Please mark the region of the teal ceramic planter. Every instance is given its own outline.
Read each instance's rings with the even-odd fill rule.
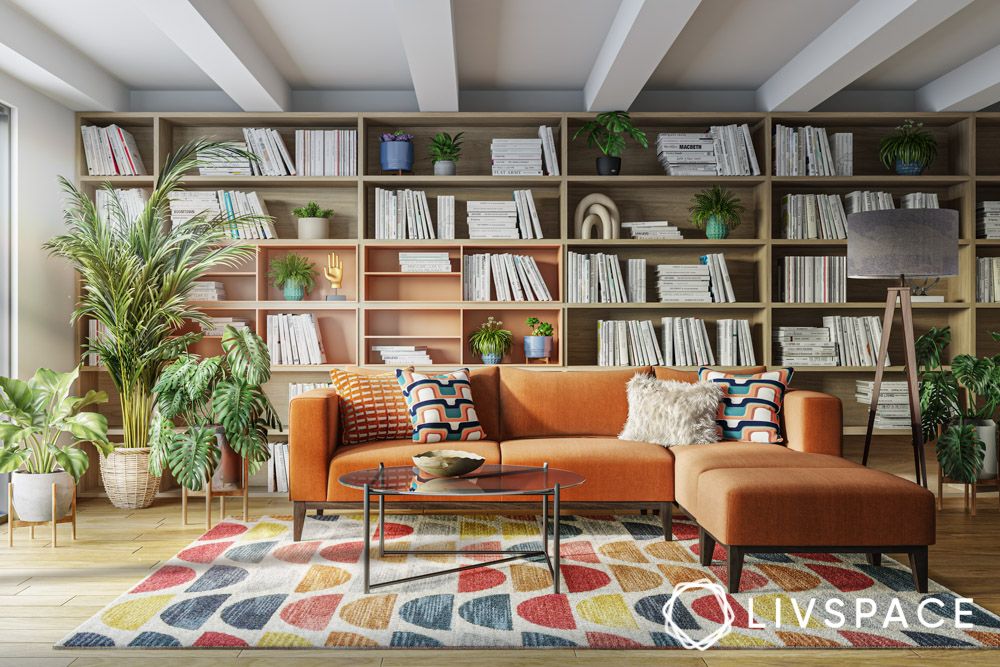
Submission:
[[[724,239],[728,237],[729,231],[728,226],[721,221],[717,216],[711,216],[707,222],[705,230],[707,239]]]
[[[305,294],[304,287],[298,283],[286,282],[283,289],[284,299],[290,301],[300,301],[304,299]]]

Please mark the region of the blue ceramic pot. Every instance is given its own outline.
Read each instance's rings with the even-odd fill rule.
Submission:
[[[304,299],[305,292],[303,286],[297,283],[289,281],[285,283],[283,290],[284,299],[291,301],[299,301]]]
[[[729,229],[717,216],[711,216],[707,222],[705,230],[707,239],[724,239],[728,237]]]
[[[380,146],[380,162],[382,171],[412,171],[414,157],[413,144],[409,141],[383,141]]]
[[[492,353],[482,354],[482,360],[484,364],[489,365],[497,365],[501,363],[502,358],[502,354]]]
[[[920,175],[923,171],[924,167],[918,162],[905,162],[900,160],[896,160],[895,165],[895,170],[897,175],[912,176]]]
[[[552,336],[538,336],[528,335],[524,337],[524,343],[525,357],[528,359],[551,358],[552,354],[553,340]]]

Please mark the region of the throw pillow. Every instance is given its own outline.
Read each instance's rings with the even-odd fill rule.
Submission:
[[[780,414],[784,395],[793,373],[792,368],[782,368],[749,375],[732,374],[703,367],[698,371],[700,379],[718,384],[723,390],[723,396],[718,408],[717,422],[721,428],[725,440],[766,443],[783,443],[780,425]]]
[[[342,445],[353,445],[376,441],[410,438],[414,432],[405,400],[400,394],[395,375],[391,373],[374,374],[363,372],[352,372],[334,368],[331,372],[332,384],[338,394]]]
[[[412,438],[414,442],[433,443],[448,441],[486,440],[486,434],[478,419],[473,399],[468,369],[461,369],[447,374],[427,375],[404,369],[397,369],[396,377],[407,405],[412,423]]]
[[[687,383],[682,381],[658,380],[649,376],[638,374],[627,385],[628,413],[627,421],[618,439],[649,442],[667,446],[705,444],[720,440],[720,430],[715,420],[723,388],[712,382]]]

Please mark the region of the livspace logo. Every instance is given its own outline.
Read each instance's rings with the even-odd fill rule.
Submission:
[[[773,608],[773,621],[770,625],[760,622],[754,614],[754,597],[749,597],[747,603],[747,628],[751,630],[778,629],[790,627],[807,628],[816,620],[829,629],[837,630],[850,625],[857,629],[879,625],[885,630],[893,626],[904,630],[914,626],[930,629],[941,628],[948,620],[952,620],[956,629],[972,629],[975,625],[962,619],[973,616],[973,599],[959,597],[950,602],[953,606],[953,618],[947,620],[942,613],[948,606],[943,600],[933,597],[925,597],[908,617],[900,598],[891,597],[883,610],[875,599],[862,597],[846,600],[836,597],[827,598],[822,604],[816,597],[802,602],[794,598],[787,598],[791,604],[783,607],[781,598],[774,598],[771,604]],[[662,608],[665,629],[683,648],[705,650],[713,646],[731,632],[736,615],[724,586],[706,579],[676,584],[671,595]],[[674,609],[681,596],[692,591],[706,591],[714,597],[722,614],[722,620],[713,631],[700,638],[693,638],[679,626],[675,618]],[[929,607],[938,607],[939,611],[931,611]]]

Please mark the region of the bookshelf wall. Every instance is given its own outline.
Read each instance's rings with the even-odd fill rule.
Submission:
[[[771,366],[779,359],[770,332],[778,326],[820,326],[823,315],[881,315],[888,282],[848,280],[848,303],[788,304],[780,302],[777,266],[788,255],[847,254],[844,240],[788,240],[781,238],[781,198],[787,194],[885,190],[898,197],[909,192],[936,192],[942,206],[960,211],[960,276],[943,280],[931,293],[945,295],[944,303],[915,303],[917,335],[932,326],[951,325],[954,339],[948,354],[1000,352],[989,332],[1000,329],[1000,304],[975,303],[975,257],[1000,255],[1000,241],[975,239],[976,200],[1000,199],[1000,113],[749,113],[635,113],[632,120],[653,139],[658,132],[705,131],[711,125],[748,123],[762,172],[762,176],[676,177],[664,175],[653,148],[642,150],[630,143],[624,153],[621,176],[597,176],[594,165],[599,152],[569,138],[592,115],[579,113],[80,113],[79,124],[119,124],[133,134],[151,176],[88,177],[81,141],[77,135],[77,182],[90,193],[107,181],[118,187],[151,187],[168,154],[190,138],[242,140],[242,127],[274,127],[293,153],[295,129],[357,129],[359,176],[188,176],[183,180],[186,190],[253,189],[264,200],[280,238],[255,242],[255,259],[206,278],[225,283],[228,300],[201,304],[208,315],[241,317],[263,336],[268,313],[312,313],[318,322],[329,363],[321,366],[275,366],[267,391],[285,422],[289,382],[323,382],[330,368],[353,365],[380,366],[371,345],[426,344],[437,368],[480,365],[465,339],[489,315],[500,318],[515,335],[515,348],[503,363],[523,365],[524,320],[531,315],[555,324],[555,366],[587,369],[597,364],[597,321],[603,319],[651,319],[658,330],[663,315],[703,317],[715,345],[714,321],[725,318],[749,319],[757,362]],[[655,277],[648,276],[649,302],[634,304],[565,304],[566,252],[613,252],[622,259],[646,257],[650,276],[656,263],[695,263],[705,252],[725,253],[737,299],[737,303],[673,304],[655,302]],[[773,177],[772,131],[775,125],[815,125],[854,135],[854,177]],[[504,303],[462,301],[462,256],[488,251],[533,255],[555,301]],[[455,195],[456,240],[374,240],[374,196],[376,188],[425,190],[434,219],[437,195]],[[464,201],[511,198],[514,189],[531,189],[546,238],[520,241],[467,239]],[[617,203],[624,221],[665,219],[682,229],[683,241],[575,239],[572,220],[577,202],[590,193],[605,193]],[[316,290],[300,302],[287,302],[266,279],[268,263],[273,258],[292,251],[309,256],[321,270],[330,251],[344,261],[343,302],[326,302],[328,284],[320,273]],[[490,176],[490,141],[494,138],[533,138],[542,124],[553,127],[562,176]],[[908,117],[923,122],[939,140],[939,157],[924,176],[898,176],[886,172],[878,160],[878,140]],[[718,182],[736,193],[746,207],[743,224],[724,240],[709,240],[689,222],[687,209],[694,193]],[[867,412],[854,398],[854,381],[874,377],[869,367],[797,367],[793,386],[837,393],[845,406],[845,437],[863,436]],[[378,160],[379,134],[401,128],[415,135],[415,162],[413,175],[381,175]],[[433,176],[427,149],[431,137],[439,131],[466,133],[456,176]],[[292,208],[312,200],[335,211],[328,240],[298,241]],[[400,273],[397,254],[410,250],[448,251],[452,270],[434,274]],[[113,389],[100,367],[84,367],[83,388]],[[201,341],[194,351],[207,355],[220,352],[218,338]],[[902,361],[900,334],[890,341],[890,357]],[[114,428],[121,424],[114,400],[105,407]],[[83,484],[96,490],[99,476],[95,465]],[[889,378],[901,378],[901,366],[892,366]],[[75,333],[81,345],[87,330],[82,324]]]

